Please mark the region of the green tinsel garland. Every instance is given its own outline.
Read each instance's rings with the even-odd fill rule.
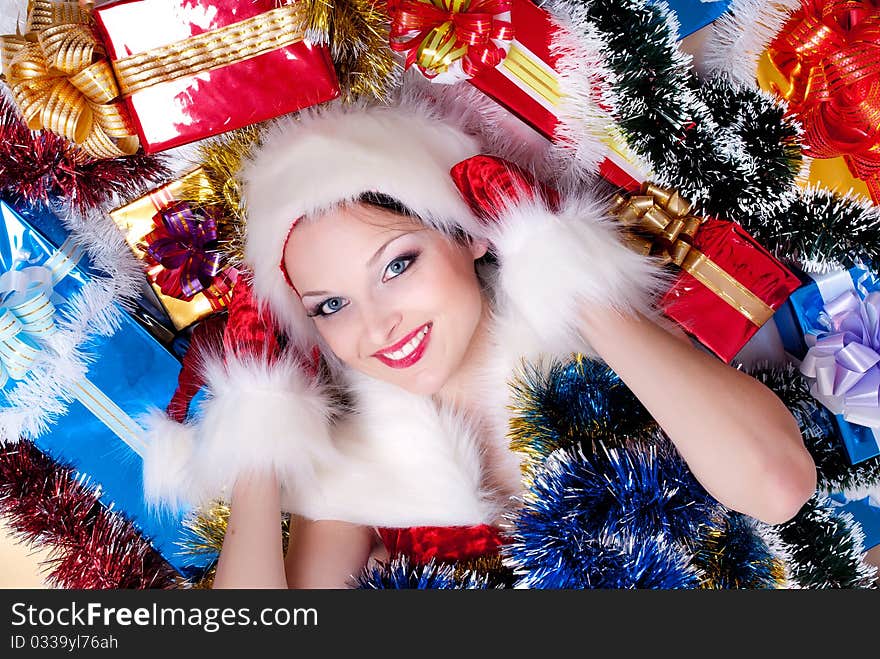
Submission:
[[[607,64],[615,75],[614,88],[617,101],[618,124],[629,146],[652,167],[657,183],[675,188],[694,202],[699,212],[737,221],[778,258],[810,270],[848,266],[858,259],[880,269],[880,212],[856,200],[819,192],[803,192],[793,182],[802,160],[798,143],[800,127],[784,117],[784,107],[765,92],[720,77],[701,82],[691,68],[690,57],[679,50],[669,9],[643,0],[557,0],[558,5],[585,16],[595,25],[607,43]]]
[[[775,528],[791,556],[789,564],[790,579],[802,588],[874,588],[875,569],[862,560],[864,534],[848,513],[840,514],[830,500],[820,495],[815,495],[801,510],[795,518]]]

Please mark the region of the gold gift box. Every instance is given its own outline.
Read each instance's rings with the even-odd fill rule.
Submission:
[[[146,253],[137,246],[150,233],[156,228],[153,218],[158,212],[173,202],[181,200],[183,190],[196,188],[187,186],[208,185],[203,170],[199,168],[172,182],[158,188],[130,203],[110,212],[113,220],[123,233],[127,242],[138,260],[145,261]],[[152,287],[169,316],[176,330],[181,330],[217,311],[209,299],[202,293],[198,293],[189,302],[163,294],[158,284],[153,283]],[[145,271],[149,274],[155,267],[161,270],[162,266],[147,267],[145,262]]]

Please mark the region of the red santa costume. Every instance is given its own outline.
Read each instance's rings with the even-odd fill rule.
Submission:
[[[391,106],[324,106],[275,123],[240,173],[246,218],[245,259],[252,273],[251,287],[242,286],[230,311],[225,355],[205,359],[201,373],[210,396],[193,420],[182,423],[157,414],[153,417],[144,469],[145,494],[150,501],[170,506],[203,504],[228,495],[242,469],[274,469],[282,485],[283,509],[313,519],[336,519],[378,528],[391,554],[404,553],[414,560],[466,558],[498,550],[505,518],[522,490],[520,457],[508,448],[509,382],[523,359],[593,352],[577,330],[575,308],[580,303],[652,315],[651,300],[659,280],[657,265],[624,246],[602,203],[583,190],[561,191],[558,196],[531,184],[528,176],[498,159],[482,156],[478,139],[438,116],[426,103],[410,99]],[[281,265],[285,243],[299,217],[316,215],[342,202],[355,201],[365,192],[379,192],[398,200],[427,225],[448,234],[457,230],[488,241],[497,262],[486,274],[491,298],[490,347],[479,367],[479,413],[452,408],[348,368],[324,349],[320,375],[307,357],[323,344]],[[282,350],[262,328],[267,317],[288,339]],[[333,392],[343,386],[350,404],[341,408]]]

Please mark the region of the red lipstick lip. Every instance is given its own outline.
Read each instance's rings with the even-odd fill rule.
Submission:
[[[390,353],[400,349],[420,332],[426,325],[430,325],[430,322],[418,327],[408,334],[395,344],[391,346],[382,349],[375,352],[374,355],[378,357],[382,353]]]
[[[431,334],[432,323],[427,323],[427,332],[418,347],[411,353],[405,357],[399,360],[391,360],[380,352],[374,353],[374,356],[387,366],[400,369],[409,367],[419,361],[425,352],[428,345]],[[381,352],[390,352],[399,349],[418,333],[426,325],[423,325],[396,344],[393,349],[386,349]]]

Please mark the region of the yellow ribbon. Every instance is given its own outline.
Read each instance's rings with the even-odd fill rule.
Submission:
[[[297,2],[291,5],[285,5],[250,18],[115,61],[113,65],[123,95],[129,96],[144,88],[220,68],[295,44],[304,38],[307,6],[305,2]]]
[[[683,269],[754,324],[760,327],[772,317],[774,310],[762,300],[692,244],[698,230],[704,219],[690,214],[691,204],[676,191],[662,188],[645,182],[638,194],[627,196],[616,194],[612,206],[612,211],[620,222],[630,230],[627,239],[631,248],[640,253],[660,258],[664,265],[673,264]]]
[[[533,59],[531,55],[522,49],[517,42],[513,42],[510,47],[507,56],[501,64],[502,73],[508,74],[530,89],[545,101],[542,105],[549,106],[559,106],[563,99],[563,94],[559,80],[546,66],[542,66],[537,58]]]
[[[33,0],[29,2],[26,33],[0,37],[3,72],[13,96],[30,130],[46,129],[63,136],[82,146],[86,152],[97,158],[112,158],[135,153],[139,145],[137,136],[133,133],[126,109],[120,102],[113,102],[120,94],[104,50],[95,34],[91,14],[74,2],[57,3],[46,0]]]

